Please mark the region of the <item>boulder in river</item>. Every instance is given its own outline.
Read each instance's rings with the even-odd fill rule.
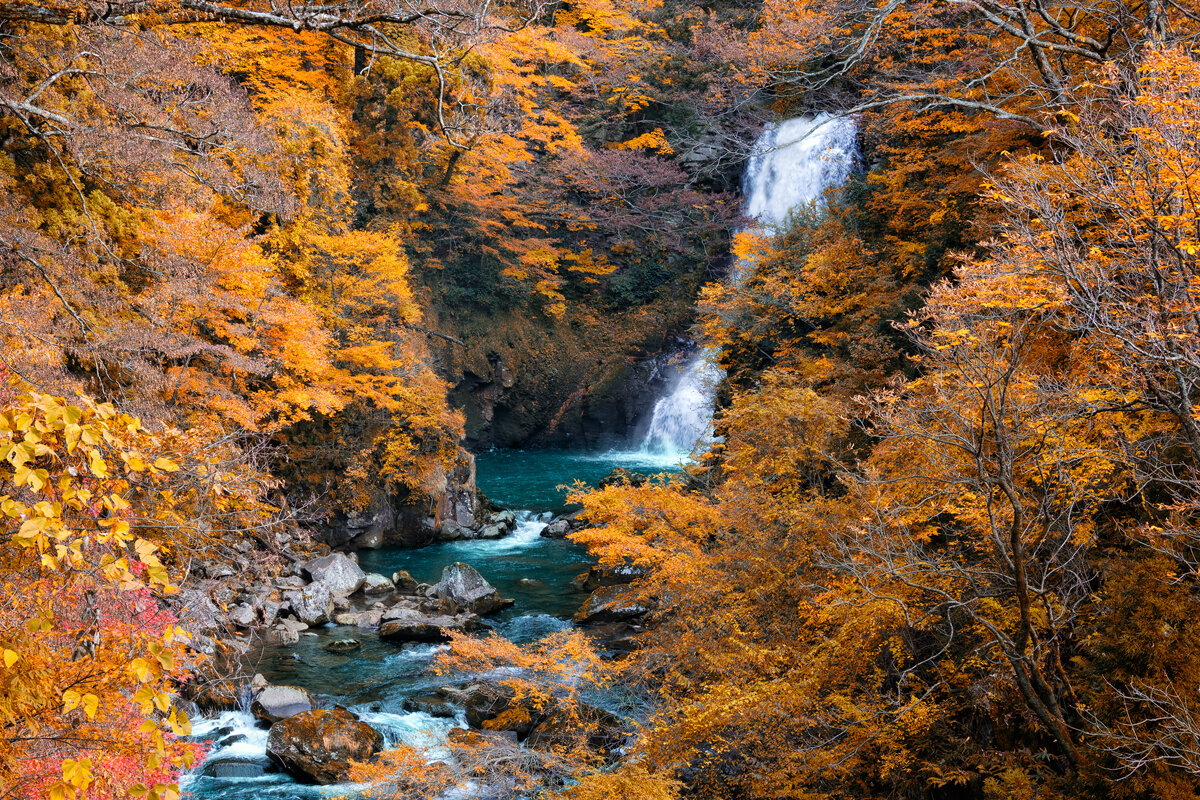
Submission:
[[[304,565],[304,569],[310,576],[314,583],[324,584],[328,589],[332,597],[347,597],[362,588],[367,576],[354,560],[342,553],[332,553],[310,560]]]
[[[345,654],[356,650],[361,647],[361,642],[355,639],[349,638],[330,641],[323,645],[323,649],[328,652],[336,654]]]
[[[594,591],[574,617],[575,622],[579,624],[587,624],[621,622],[640,618],[648,612],[648,608],[641,603],[634,588],[626,585],[617,585],[613,586],[602,586]]]
[[[541,537],[553,539],[563,539],[571,530],[571,525],[569,520],[565,519],[556,519],[547,524],[540,533]]]
[[[501,598],[499,592],[474,569],[465,563],[457,562],[444,568],[440,581],[429,589],[431,595],[443,600],[452,602],[456,607],[482,615],[490,614],[511,606],[514,600]]]
[[[451,632],[460,633],[478,629],[483,625],[476,614],[464,613],[449,615],[425,614],[416,609],[402,608],[389,611],[379,629],[379,638],[384,641],[435,643],[449,641]]]
[[[590,748],[608,754],[615,753],[624,742],[627,734],[623,721],[613,714],[585,704],[577,704],[573,706],[558,706],[550,708],[537,722],[524,740],[527,747],[544,750],[559,747],[569,747],[580,741],[586,741]]]
[[[344,782],[349,776],[349,761],[367,761],[383,747],[383,738],[380,732],[361,721],[350,711],[336,710],[314,710],[294,715],[272,725],[268,735],[266,750],[269,758],[298,780],[309,783],[330,784]]]
[[[260,691],[251,705],[251,713],[257,718],[270,723],[274,723],[297,714],[313,710],[316,704],[311,694],[303,688],[290,686],[268,686]]]

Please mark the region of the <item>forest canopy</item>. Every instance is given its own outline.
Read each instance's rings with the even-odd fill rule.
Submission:
[[[1200,533],[1200,58],[1200,11],[1186,3],[805,0],[513,2],[361,0],[339,4],[129,0],[13,3],[0,13],[0,798],[178,798],[178,778],[201,758],[180,692],[221,658],[203,649],[180,593],[204,565],[261,550],[291,570],[279,542],[387,508],[441,523],[448,496],[474,480],[463,438],[500,428],[498,419],[450,400],[517,381],[525,426],[554,428],[589,396],[680,336],[694,336],[723,369],[711,437],[680,476],[575,487],[582,523],[571,533],[646,617],[618,654],[578,629],[523,647],[495,636],[453,635],[438,665],[442,672],[505,673],[506,706],[483,731],[529,731],[528,709],[559,715],[538,749],[465,735],[447,745],[461,770],[437,770],[403,744],[345,773],[379,791],[431,797],[494,769],[514,796],[592,798],[1173,798],[1194,796],[1200,779]],[[850,179],[772,230],[748,230],[737,181],[765,122],[814,113],[855,120],[860,152]],[[582,704],[588,685],[636,695],[639,714],[617,721]]]

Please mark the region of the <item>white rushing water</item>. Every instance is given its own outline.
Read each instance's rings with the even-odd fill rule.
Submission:
[[[808,115],[765,126],[743,175],[746,215],[757,221],[756,228],[767,235],[784,226],[795,209],[821,200],[826,190],[843,184],[852,170],[856,155],[856,124],[852,118],[823,114]],[[642,451],[680,460],[686,459],[698,442],[711,437],[712,409],[716,385],[722,377],[713,349],[704,347],[685,362],[678,377],[656,402],[642,446]],[[738,263],[731,279],[739,283],[752,268],[752,264]]]

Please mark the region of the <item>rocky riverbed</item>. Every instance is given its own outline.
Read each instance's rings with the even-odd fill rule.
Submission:
[[[567,719],[593,726],[586,737],[603,753],[619,747],[631,712],[618,697],[596,697],[579,707],[544,709],[506,716],[525,720],[512,730],[495,721],[512,704],[501,683],[487,675],[458,676],[450,684],[427,670],[450,632],[495,632],[517,643],[531,642],[576,624],[596,632],[616,654],[632,646],[645,608],[629,602],[622,586],[632,575],[606,574],[590,566],[582,549],[562,537],[583,525],[575,514],[493,511],[471,539],[458,534],[423,549],[325,553],[291,561],[282,575],[266,578],[252,568],[228,576],[205,576],[191,590],[209,600],[214,621],[233,624],[241,653],[239,669],[189,685],[186,696],[195,704],[195,735],[209,744],[208,760],[185,781],[187,790],[203,798],[323,797],[320,786],[342,784],[350,760],[368,760],[381,750],[403,743],[418,748],[433,763],[444,757],[446,742],[488,728],[479,735],[508,737],[506,747],[535,749],[549,746]],[[503,530],[498,536],[485,528],[495,525]]]

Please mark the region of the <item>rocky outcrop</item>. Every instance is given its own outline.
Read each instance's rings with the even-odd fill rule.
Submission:
[[[272,686],[264,687],[257,695],[250,707],[251,713],[257,718],[272,724],[296,714],[313,710],[316,706],[315,700],[309,692],[303,688],[291,686]]]
[[[645,484],[648,479],[646,475],[637,472],[631,471],[623,467],[616,467],[604,478],[599,483],[600,488],[629,486],[634,487],[639,487]]]
[[[347,711],[337,709],[308,711],[294,715],[272,725],[268,735],[266,750],[269,758],[297,780],[308,783],[329,784],[344,782],[349,776],[349,762],[354,761],[367,761],[383,747],[383,735]]]
[[[337,513],[331,516],[324,527],[324,539],[331,547],[355,550],[385,547],[420,547],[435,541],[474,538],[497,538],[512,530],[512,524],[493,519],[495,513],[477,487],[474,455],[460,448],[452,467],[433,476],[430,484],[435,487],[429,495],[412,495],[402,492],[392,494],[379,487],[369,491],[369,498],[363,508],[350,512]]]
[[[332,597],[347,597],[362,588],[367,576],[354,560],[342,553],[333,553],[311,560],[304,564],[303,570],[313,582],[323,584],[328,590]]]
[[[453,608],[464,609],[476,614],[487,615],[509,607],[513,604],[514,600],[502,598],[497,590],[474,569],[466,564],[458,562],[444,568],[441,579],[428,590],[429,595],[453,604]]]

